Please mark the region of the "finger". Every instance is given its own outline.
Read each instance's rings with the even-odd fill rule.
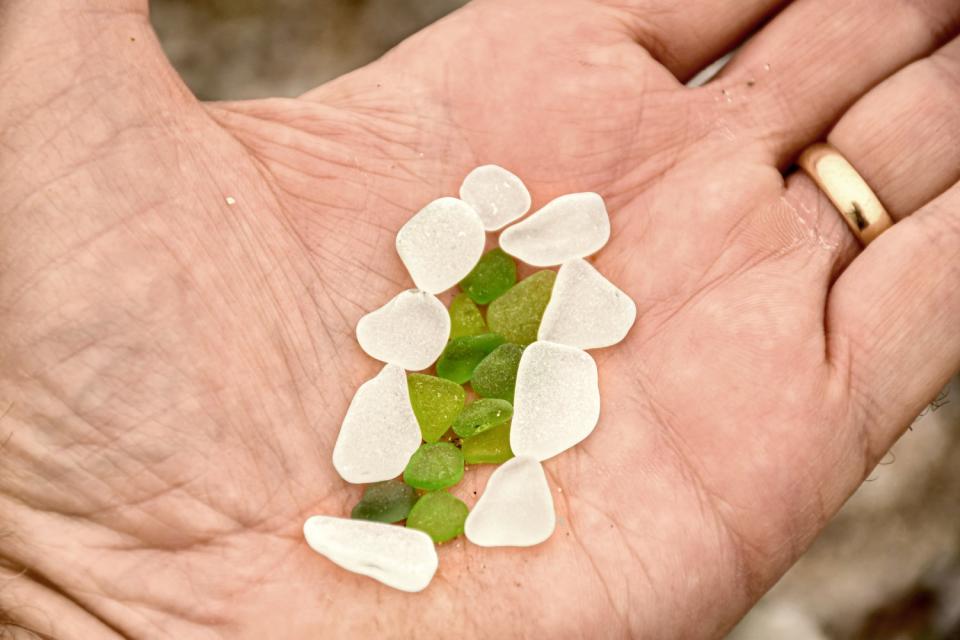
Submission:
[[[960,38],[956,38],[931,56],[914,63],[889,78],[857,102],[840,120],[827,139],[850,160],[871,186],[896,221],[938,196],[960,179]]]
[[[661,0],[654,2],[642,0],[602,0],[604,4],[622,13],[636,40],[679,79],[684,82],[706,66],[732,49],[767,19],[789,4],[791,0],[702,0],[692,3]]]
[[[722,88],[732,105],[740,107],[741,126],[745,127],[763,159],[785,167],[802,148],[820,137],[851,103],[884,78],[910,62],[928,54],[950,38],[960,28],[960,3],[955,0],[855,0],[839,3],[828,0],[803,0],[793,4],[763,29],[735,56],[722,75]]]
[[[828,354],[839,382],[847,387],[851,414],[849,418],[863,428],[867,461],[873,464],[960,367],[960,189],[960,183],[912,215],[892,227],[869,246],[838,279],[829,296],[827,313]]]
[[[4,99],[0,104],[0,116],[11,114],[20,124],[36,111],[46,111],[62,116],[80,111],[92,113],[105,108],[110,109],[112,119],[166,106],[175,100],[181,102],[192,98],[167,59],[147,17],[147,0],[66,0],[55,2],[33,2],[29,0],[0,1],[0,40],[3,44],[3,53],[0,57],[0,75],[4,80]],[[89,129],[75,124],[70,130],[85,132]],[[91,96],[99,96],[101,100],[91,101]],[[48,104],[53,95],[57,101]],[[73,102],[80,103],[74,110]]]
[[[858,101],[841,119],[827,138],[853,165],[872,188],[895,220],[902,219],[935,198],[960,179],[960,110],[956,106],[960,101],[960,36],[929,57],[913,63],[887,79]],[[818,231],[828,243],[838,248],[833,263],[823,265],[832,274],[838,274],[858,252],[859,246],[853,234],[839,222],[840,215],[806,175],[797,173],[788,180],[787,197],[797,203],[799,209],[820,212]]]

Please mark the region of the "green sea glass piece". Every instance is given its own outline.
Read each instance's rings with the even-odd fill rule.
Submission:
[[[461,384],[468,382],[471,378],[475,368],[487,355],[497,347],[504,343],[504,338],[498,334],[488,333],[475,336],[464,336],[450,341],[441,355],[437,363],[437,374],[442,378]]]
[[[450,339],[466,336],[472,336],[482,334],[487,332],[486,324],[480,311],[475,302],[465,293],[461,293],[454,297],[450,304],[449,311],[451,322]]]
[[[465,503],[445,491],[437,491],[424,494],[413,507],[407,519],[406,526],[423,531],[429,535],[435,543],[442,543],[453,539],[463,533],[465,520],[468,514],[468,509]]]
[[[484,398],[467,405],[454,421],[452,428],[455,433],[462,438],[467,439],[510,420],[513,414],[513,408],[510,402],[499,399],[490,399]]]
[[[460,449],[450,442],[424,443],[411,457],[403,473],[403,480],[412,487],[432,491],[446,488],[457,484],[462,478],[464,471],[464,460]]]
[[[523,350],[518,344],[505,343],[495,349],[477,365],[471,378],[471,384],[474,391],[483,398],[497,398],[513,403],[518,368]]]
[[[544,270],[535,273],[520,282],[490,304],[487,310],[487,321],[490,331],[500,334],[509,342],[525,346],[537,340],[537,332],[545,309],[549,301],[556,275],[554,271]]]
[[[470,464],[489,463],[499,464],[508,460],[514,456],[510,446],[510,422],[494,427],[475,436],[463,440],[461,449],[466,463]]]
[[[447,431],[464,407],[465,399],[465,392],[462,386],[452,381],[434,376],[414,373],[408,375],[408,386],[411,405],[420,427],[423,440],[427,442],[436,442]]]
[[[355,506],[351,513],[351,518],[376,521],[387,523],[394,523],[405,519],[418,499],[415,489],[397,480],[388,480],[368,485],[365,489],[361,499]]]
[[[460,283],[460,288],[477,304],[487,304],[499,297],[512,287],[516,283],[517,275],[517,268],[514,259],[499,248],[495,248],[482,256],[474,268]]]

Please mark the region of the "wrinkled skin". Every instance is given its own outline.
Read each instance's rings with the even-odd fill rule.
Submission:
[[[958,364],[956,344],[945,345],[947,320],[903,290],[901,302],[912,314],[893,323],[900,334],[924,322],[933,335],[922,354],[888,344],[896,333],[862,312],[871,269],[855,269],[874,250],[884,261],[905,247],[877,242],[835,281],[857,250],[839,218],[806,180],[781,177],[793,154],[825,131],[846,105],[834,104],[803,125],[805,138],[773,150],[784,131],[761,125],[791,111],[762,92],[787,81],[755,64],[749,87],[735,70],[712,86],[688,91],[637,42],[647,32],[634,9],[579,2],[474,4],[404,43],[382,60],[299,98],[208,104],[197,103],[165,62],[139,3],[104,10],[79,1],[29,7],[21,0],[0,6],[0,60],[6,95],[0,111],[0,278],[3,469],[0,475],[4,607],[17,622],[62,637],[413,637],[439,637],[444,629],[499,637],[692,637],[721,635],[786,570]],[[310,513],[346,515],[361,493],[334,474],[329,455],[352,391],[379,369],[355,344],[357,318],[411,285],[392,246],[399,225],[428,200],[455,192],[469,168],[489,161],[523,176],[538,206],[563,192],[597,190],[608,200],[614,235],[595,263],[638,302],[639,321],[623,345],[597,352],[604,403],[601,423],[588,441],[545,464],[558,512],[558,530],[547,543],[531,549],[479,549],[461,541],[442,546],[440,571],[424,594],[406,595],[339,569],[305,547],[299,527]],[[848,102],[909,60],[892,61],[846,89]],[[456,493],[472,504],[490,469],[473,467]],[[946,255],[931,265],[937,282],[957,275]]]

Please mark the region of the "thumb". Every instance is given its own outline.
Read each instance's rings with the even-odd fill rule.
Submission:
[[[147,0],[57,0],[51,3],[32,0],[10,0],[0,4],[0,76],[3,80],[4,99],[0,104],[0,131],[32,121],[37,112],[50,111],[62,118],[93,112],[109,115],[112,122],[121,126],[130,118],[141,116],[178,104],[193,102],[193,98],[169,63],[150,25]],[[59,124],[73,124],[62,119]]]

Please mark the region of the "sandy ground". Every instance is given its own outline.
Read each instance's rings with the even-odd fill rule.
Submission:
[[[761,602],[730,636],[734,640],[960,640],[960,383],[955,382],[942,407],[920,418],[802,559]],[[292,96],[372,60],[411,33],[464,3],[459,0],[152,0],[152,19],[172,61],[198,96],[204,99],[232,99],[277,95]]]

